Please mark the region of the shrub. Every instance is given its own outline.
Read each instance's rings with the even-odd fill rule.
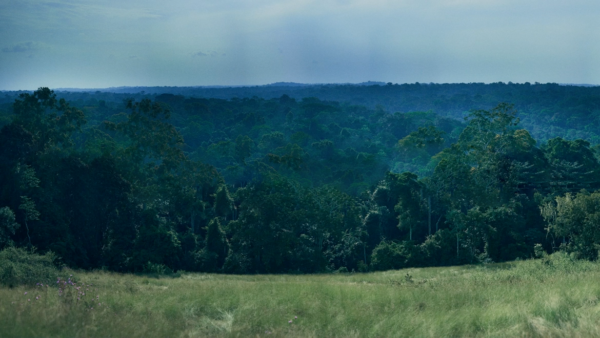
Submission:
[[[568,239],[563,247],[568,253],[573,253],[582,258],[593,260],[598,259],[598,250],[600,247],[600,230],[598,226],[600,218],[600,192],[589,193],[583,190],[575,195],[568,193],[563,197],[557,196],[554,201],[548,202],[540,207],[542,215],[548,224],[548,230],[558,238]]]
[[[173,271],[168,267],[163,264],[161,264],[153,263],[149,261],[144,265],[143,270],[143,272],[148,274],[161,275],[172,275]]]
[[[387,241],[383,241],[373,250],[371,263],[372,269],[381,271],[383,270],[400,269],[411,266],[422,266],[420,259],[422,255],[419,247],[414,245],[412,241],[406,241],[399,243]]]
[[[461,261],[457,260],[456,251],[456,235],[448,229],[441,229],[430,236],[420,245],[424,259],[427,263],[428,266],[443,266],[456,265],[461,263]],[[461,252],[461,258],[465,263],[473,260],[473,257],[469,257],[469,251],[465,252]]]
[[[23,249],[12,247],[8,247],[0,251],[0,284],[6,286],[13,287],[19,285],[34,285],[37,283],[48,283],[56,280],[58,276],[58,270],[54,264],[55,258],[53,253],[49,252],[44,255],[40,255],[33,252],[29,252]]]

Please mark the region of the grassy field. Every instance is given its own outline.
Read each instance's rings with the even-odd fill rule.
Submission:
[[[56,281],[50,286],[0,288],[0,336],[5,337],[419,337],[587,337],[600,336],[600,263],[572,261],[567,255],[555,255],[545,259],[475,266],[414,269],[362,274],[289,275],[228,275],[185,273],[176,278],[129,275],[100,272],[76,272],[63,270],[60,296]],[[65,285],[64,280],[72,275],[76,285]]]

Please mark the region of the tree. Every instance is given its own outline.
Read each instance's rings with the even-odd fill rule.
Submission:
[[[526,131],[516,129],[518,122],[514,108],[507,104],[501,104],[490,111],[478,110],[472,111],[468,117],[469,123],[460,136],[457,143],[436,155],[437,165],[427,184],[436,204],[445,206],[445,219],[456,234],[457,257],[461,254],[461,246],[467,248],[469,258],[483,253],[494,260],[505,260],[524,255],[523,248],[514,246],[523,240],[519,234],[522,230],[523,218],[516,214],[519,204],[515,199],[520,190],[520,186],[530,183],[537,175],[526,172],[532,168],[545,163],[534,150],[535,142]],[[502,254],[506,247],[512,247],[514,256]],[[524,156],[530,152],[535,156]],[[534,162],[529,165],[528,160]],[[441,209],[439,213],[444,214]]]
[[[549,140],[543,149],[546,157],[552,169],[550,181],[551,189],[557,194],[563,194],[567,192],[576,192],[582,189],[595,189],[600,188],[600,173],[597,168],[598,166],[598,161],[590,147],[590,143],[583,140],[568,141],[558,137]]]
[[[23,211],[24,216],[24,220],[25,226],[27,230],[27,235],[30,248],[32,246],[29,228],[28,221],[34,221],[39,220],[40,213],[36,210],[35,202],[26,196],[21,196],[21,203],[18,208]]]
[[[413,240],[413,232],[420,239],[425,237],[427,230],[425,226],[427,219],[422,192],[424,187],[417,181],[417,175],[410,173],[397,174],[388,172],[384,180],[379,183],[377,187],[371,195],[371,203],[373,204],[365,220],[371,236],[373,235],[372,231],[376,231],[380,232],[382,237],[391,240],[400,239],[404,233],[408,240]],[[379,222],[379,227],[375,227],[373,221]],[[371,239],[369,243],[373,243],[374,239]]]
[[[48,150],[53,147],[69,148],[73,145],[72,134],[80,129],[85,122],[85,118],[83,112],[70,106],[64,99],[57,100],[54,92],[44,86],[31,94],[27,93],[19,95],[19,99],[15,100],[13,107],[15,116],[12,124],[19,126],[28,131],[33,137],[32,143],[35,154],[40,154]]]
[[[409,135],[398,141],[397,148],[401,151],[405,161],[410,159],[419,157],[419,153],[423,153],[423,159],[426,161],[433,155],[442,150],[445,141],[443,137],[444,132],[437,129],[431,125],[426,127],[419,127],[417,131],[411,132]]]
[[[10,240],[10,236],[13,235],[20,225],[16,221],[15,215],[12,210],[8,207],[2,207],[0,210],[0,247],[6,245]]]
[[[234,150],[234,157],[238,163],[245,165],[246,163],[246,159],[250,156],[252,152],[252,148],[254,147],[254,141],[250,137],[246,136],[241,136],[241,135],[236,138]]]
[[[226,257],[228,253],[228,246],[226,242],[225,235],[218,218],[214,218],[209,223],[206,230],[205,246],[201,253],[202,264],[202,268],[204,271],[213,272],[220,271],[223,266]]]
[[[316,272],[336,269],[342,266],[349,268],[357,268],[358,260],[364,256],[362,241],[363,233],[358,212],[353,199],[333,188],[310,189],[276,174],[269,174],[260,181],[254,181],[246,187],[238,189],[235,195],[236,202],[239,206],[239,216],[225,227],[230,249],[224,268],[227,272],[265,272],[269,273],[298,271],[305,272]]]

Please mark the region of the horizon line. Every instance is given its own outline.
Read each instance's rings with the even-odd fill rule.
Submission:
[[[79,91],[77,92],[108,91],[121,89],[168,88],[187,88],[210,89],[248,88],[265,87],[299,87],[322,86],[361,86],[414,85],[446,85],[469,84],[489,85],[493,84],[516,85],[523,85],[527,84],[534,85],[541,85],[556,84],[562,86],[598,87],[600,84],[576,83],[566,83],[548,82],[544,83],[536,82],[514,82],[510,81],[506,82],[501,81],[495,82],[446,82],[442,83],[434,82],[416,82],[396,83],[380,81],[368,81],[353,83],[349,82],[315,83],[285,82],[282,81],[265,84],[243,85],[184,85],[180,86],[176,85],[132,85],[101,87],[67,87],[49,88],[54,91],[61,92]],[[24,92],[34,91],[44,86],[33,89],[0,89],[0,92]]]

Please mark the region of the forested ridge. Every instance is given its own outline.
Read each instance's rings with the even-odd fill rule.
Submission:
[[[439,115],[435,105],[450,101],[419,101],[424,111],[390,112],[386,106],[330,101],[313,97],[298,99],[286,94],[273,98],[202,98],[171,94],[55,93],[46,88],[14,98],[6,93],[1,112],[0,151],[0,246],[12,245],[55,252],[67,266],[89,269],[104,268],[117,271],[149,271],[155,269],[241,273],[277,273],[380,270],[416,266],[435,266],[528,258],[545,251],[566,250],[583,258],[596,259],[600,242],[597,219],[600,208],[600,176],[596,149],[599,102],[597,88],[499,84],[502,90],[510,90],[516,104],[495,102],[499,96],[484,85],[481,93],[460,102],[455,109]],[[400,90],[391,85],[363,87],[371,91]],[[422,86],[411,85],[416,92],[423,93]],[[530,109],[519,110],[526,101]]]

